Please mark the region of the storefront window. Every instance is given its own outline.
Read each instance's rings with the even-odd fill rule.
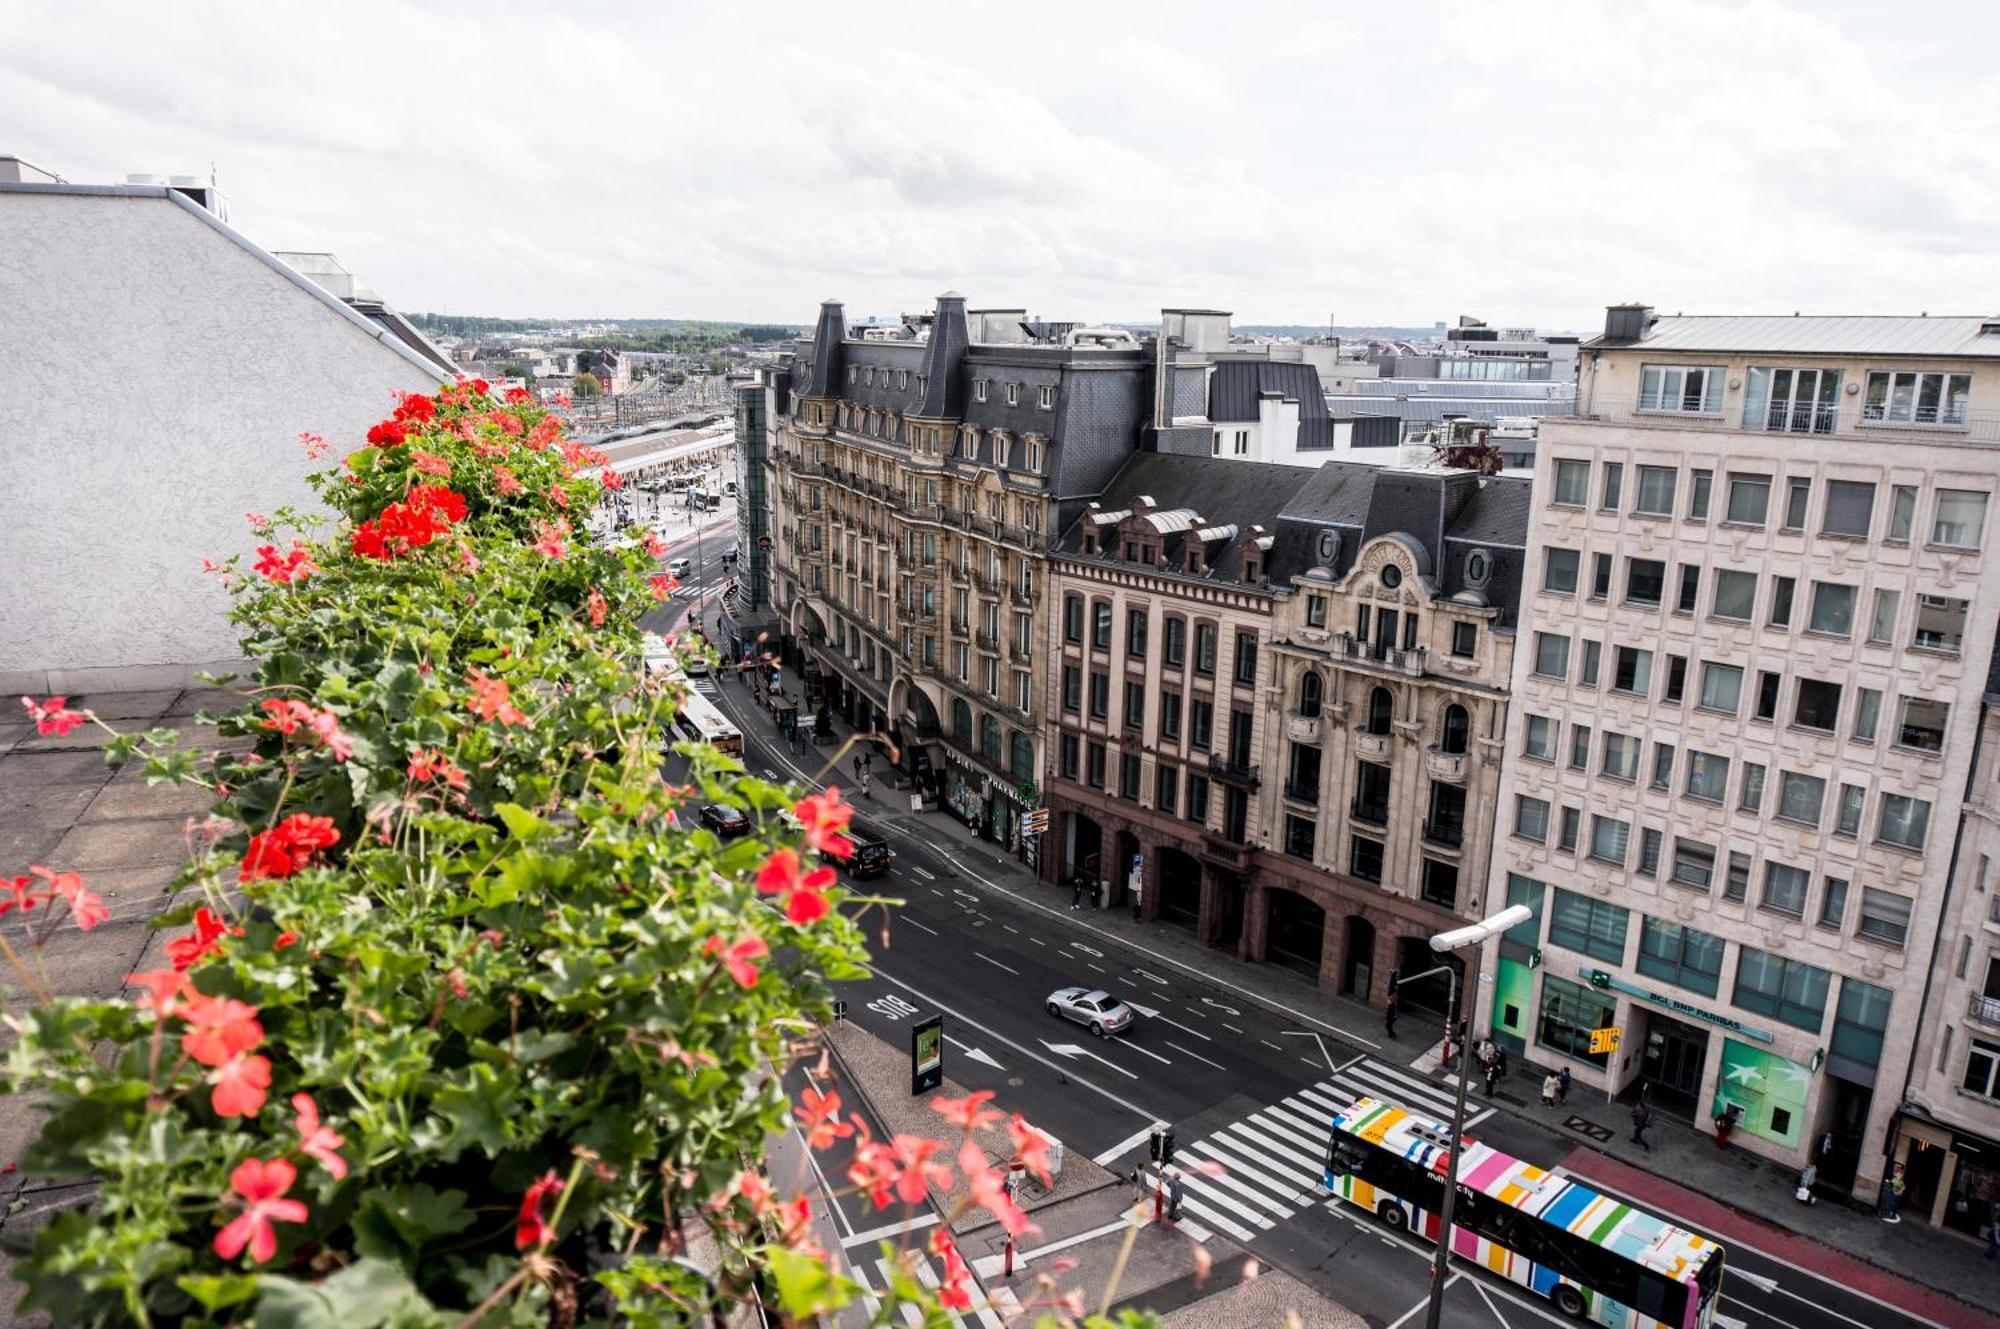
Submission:
[[[1610,1026],[1615,1019],[1615,1002],[1590,989],[1557,977],[1545,975],[1536,1035],[1539,1044],[1578,1061],[1601,1067],[1608,1065],[1609,1053],[1590,1053],[1590,1033],[1594,1029]]]

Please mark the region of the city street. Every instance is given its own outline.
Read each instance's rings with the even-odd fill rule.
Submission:
[[[1449,1117],[1450,1085],[1408,1065],[1421,1053],[1419,1037],[1384,1045],[1231,984],[1225,956],[1200,970],[1096,928],[1092,910],[1070,911],[1068,893],[1034,882],[1018,863],[964,837],[940,815],[886,810],[907,796],[876,786],[861,815],[887,829],[898,859],[888,875],[855,887],[905,901],[889,917],[872,979],[841,985],[850,1019],[895,1045],[907,1046],[912,1019],[938,1011],[946,1016],[948,1072],[967,1086],[994,1089],[1001,1101],[1122,1175],[1145,1161],[1148,1130],[1156,1120],[1173,1125],[1187,1186],[1184,1227],[1199,1238],[1234,1242],[1390,1329],[1421,1321],[1432,1250],[1325,1196],[1319,1181],[1328,1119],[1355,1096],[1369,1094]],[[1731,1241],[1723,1323],[1791,1329],[1935,1324]],[[747,689],[727,678],[697,681],[743,729],[750,770],[810,784],[832,748],[789,754]],[[1447,1290],[1447,1324],[1562,1323],[1549,1304],[1492,1275],[1459,1265]],[[1508,1111],[1493,1112],[1475,1094],[1468,1119],[1480,1139],[1543,1166],[1558,1167],[1577,1147],[1576,1137]],[[1102,1040],[1043,1009],[1049,992],[1073,984],[1101,986],[1127,1001],[1140,1016],[1130,1033]],[[851,769],[834,779],[852,794]]]

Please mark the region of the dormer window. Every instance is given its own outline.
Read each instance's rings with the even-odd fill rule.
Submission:
[[[1155,565],[1156,559],[1156,547],[1149,541],[1140,546],[1140,558],[1142,563],[1149,566]]]
[[[920,395],[924,394],[927,390],[927,376],[919,374],[916,379],[916,392]]]
[[[907,370],[901,370],[897,372],[897,378],[896,385],[899,390],[908,388],[909,374]]]
[[[987,401],[988,383],[983,379],[975,379],[973,385],[973,401],[982,403]]]
[[[1379,579],[1382,586],[1388,589],[1394,589],[1401,585],[1402,577],[1402,571],[1399,566],[1393,563],[1385,563],[1379,572]]]
[[[1259,561],[1253,558],[1245,558],[1244,563],[1243,576],[1246,583],[1256,584],[1261,580],[1261,565]]]
[[[1083,552],[1088,555],[1095,555],[1099,552],[1097,534],[1093,531],[1086,531],[1083,535]]]
[[[1128,562],[1136,562],[1138,545],[1135,541],[1127,539],[1123,544],[1123,559]]]
[[[1187,573],[1192,574],[1200,574],[1203,570],[1203,551],[1198,543],[1191,542],[1187,548]]]
[[[1019,404],[1021,384],[1017,383],[1007,383],[1006,388],[1006,404],[1014,406]]]
[[[1054,410],[1056,397],[1056,388],[1052,386],[1041,386],[1038,392],[1038,404],[1040,409],[1047,410]]]

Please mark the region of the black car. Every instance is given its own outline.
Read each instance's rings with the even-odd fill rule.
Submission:
[[[844,864],[848,877],[862,879],[883,875],[889,871],[895,856],[887,841],[880,833],[858,821],[851,821],[845,833],[854,846],[854,853]]]
[[[698,815],[699,824],[726,839],[746,834],[751,830],[751,822],[744,812],[734,807],[720,804],[710,804],[702,807]]]

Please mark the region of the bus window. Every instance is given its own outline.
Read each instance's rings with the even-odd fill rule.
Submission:
[[[1327,1163],[1328,1172],[1336,1176],[1361,1172],[1370,1151],[1343,1132],[1335,1131]]]

